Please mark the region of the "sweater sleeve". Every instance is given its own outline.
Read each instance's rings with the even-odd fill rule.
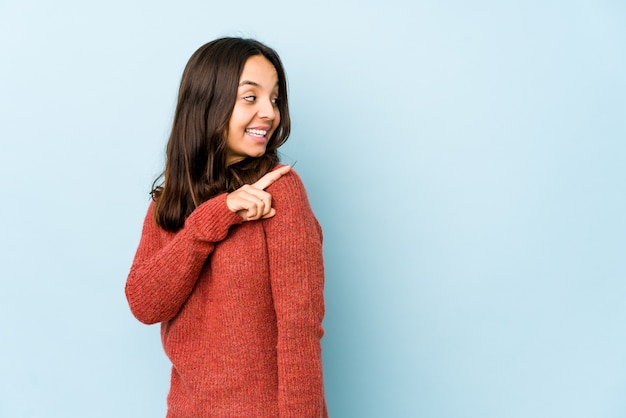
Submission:
[[[269,261],[271,283],[278,328],[277,356],[278,366],[278,397],[280,417],[327,417],[323,386],[321,343],[323,333],[324,299],[323,295],[324,277],[321,228],[310,207],[304,187],[296,173],[292,170],[267,189],[272,195],[276,215],[264,222]]]
[[[225,202],[226,194],[222,194],[199,205],[187,219],[182,229],[175,233],[166,232],[154,222],[154,202],[150,205],[144,223],[140,242],[126,282],[125,292],[132,313],[141,322],[151,324],[172,319],[178,312],[192,291],[204,264],[217,243],[226,237],[231,226],[242,222],[242,218],[229,210]]]

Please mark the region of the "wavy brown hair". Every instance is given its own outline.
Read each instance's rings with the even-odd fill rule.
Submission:
[[[273,168],[279,161],[277,149],[286,141],[290,133],[290,119],[288,107],[286,75],[278,54],[272,49],[255,40],[238,38],[221,38],[203,45],[189,59],[182,76],[172,130],[167,144],[165,170],[153,183],[151,194],[155,204],[154,214],[156,223],[165,230],[178,231],[195,208],[205,201],[221,193],[234,191],[245,184],[253,183]],[[281,121],[268,142],[265,154],[259,157],[249,157],[237,163],[226,166],[226,131],[234,106],[241,74],[247,59],[260,54],[274,65],[278,78],[278,98],[277,103]]]

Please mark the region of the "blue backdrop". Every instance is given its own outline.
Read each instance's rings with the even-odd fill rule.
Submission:
[[[0,418],[164,417],[169,367],[160,345],[158,327],[138,324],[127,308],[122,288],[138,241],[152,180],[160,171],[182,69],[195,48],[221,35],[253,36],[277,48],[288,71],[294,130],[284,150],[286,162],[296,161],[325,234],[327,318],[324,354],[328,403],[332,417],[525,418],[626,418],[626,3],[617,0],[545,1],[321,1],[300,4],[285,0],[219,2],[3,0],[0,4],[0,222],[0,316],[3,320],[0,358]]]

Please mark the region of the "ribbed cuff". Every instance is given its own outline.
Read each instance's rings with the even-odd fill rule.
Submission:
[[[226,203],[227,193],[223,193],[203,203],[195,209],[185,222],[185,227],[193,236],[196,240],[211,242],[217,242],[221,241],[227,236],[229,228],[234,225],[243,223],[243,219],[237,213],[231,212]]]

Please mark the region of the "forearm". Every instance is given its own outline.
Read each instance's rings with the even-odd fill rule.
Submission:
[[[213,243],[199,243],[187,238],[188,242],[184,243],[182,239],[177,239],[147,259],[137,260],[132,265],[127,281],[125,291],[130,308],[135,317],[140,321],[147,324],[151,324],[168,320],[175,316],[193,288],[204,262],[212,250]]]
[[[151,324],[171,319],[179,310],[190,294],[205,263],[216,243],[225,238],[231,226],[241,222],[241,218],[228,210],[225,204],[225,195],[221,195],[202,204],[190,215],[182,229],[175,233],[167,233],[154,224],[152,206],[146,217],[141,240],[126,283],[126,294],[132,313],[142,322]]]

